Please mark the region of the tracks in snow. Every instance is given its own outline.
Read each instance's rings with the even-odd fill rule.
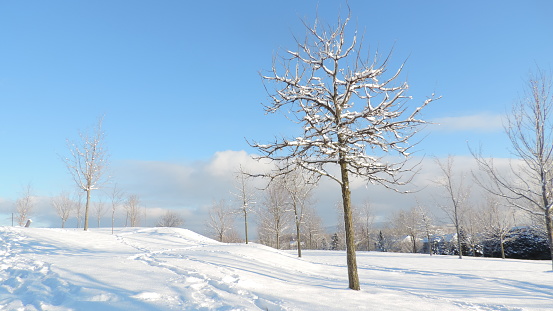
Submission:
[[[213,310],[262,310],[289,310],[281,303],[275,303],[274,297],[262,297],[258,294],[245,289],[238,284],[244,281],[235,269],[209,261],[196,259],[185,254],[189,251],[201,250],[212,245],[207,243],[203,243],[181,247],[160,248],[155,244],[150,248],[141,240],[139,232],[119,234],[115,236],[121,243],[136,249],[140,253],[127,258],[140,261],[150,266],[170,271],[175,275],[169,282],[176,291],[182,294],[178,297],[173,297],[183,310],[196,310],[200,309]],[[134,296],[139,299],[152,300],[163,299],[159,293],[145,292]],[[205,271],[211,271],[210,276],[196,268],[198,265],[209,266]],[[175,233],[173,238],[182,239],[184,245],[187,240]],[[232,306],[243,306],[237,308]]]
[[[25,238],[7,227],[0,232],[0,241],[1,245],[0,254],[0,310],[69,310],[71,309],[60,307],[78,288],[69,284],[63,280],[55,273],[51,269],[50,265],[46,263],[28,258],[18,255],[25,249],[20,245],[24,242]]]

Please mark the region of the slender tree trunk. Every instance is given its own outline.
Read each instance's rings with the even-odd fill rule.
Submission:
[[[460,229],[458,225],[456,227],[457,236],[457,240],[458,254],[459,259],[462,259],[462,251],[461,238]]]
[[[545,213],[545,217],[548,239],[550,249],[550,253],[552,258],[552,270],[553,268],[553,224],[552,213],[551,208],[547,208]]]
[[[297,245],[298,257],[302,257],[301,253],[302,249],[301,249],[300,232],[300,222],[296,220],[296,233]]]
[[[501,253],[502,259],[505,259],[505,250],[504,246],[505,238],[503,234],[502,233],[500,237],[500,241]]]
[[[89,211],[91,192],[90,194],[91,190],[89,189],[87,190],[86,191],[87,195],[86,199],[85,214],[84,227],[84,231],[86,231],[88,230],[89,218]]]
[[[346,237],[346,242],[347,262],[348,270],[349,288],[355,290],[360,290],[360,285],[357,268],[354,236],[354,232],[351,205],[351,192],[349,188],[349,178],[347,168],[347,164],[344,159],[340,159],[340,165],[342,181],[342,185],[341,186],[343,202]]]
[[[434,255],[432,254],[433,252],[432,248],[433,244],[433,241],[431,241],[431,237],[428,231],[427,232],[427,238],[429,249],[429,254],[430,256]]]
[[[454,213],[455,224],[457,236],[457,245],[459,254],[459,259],[462,259],[462,253],[461,236],[459,219],[458,212],[457,204],[454,202],[455,205],[454,210],[455,215]]]
[[[244,209],[244,215],[245,231],[245,243],[248,244],[248,228],[247,215],[247,211],[248,210]]]

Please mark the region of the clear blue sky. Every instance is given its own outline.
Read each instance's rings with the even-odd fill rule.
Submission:
[[[334,23],[339,12],[346,14],[344,2],[332,1],[133,1],[1,1],[0,9],[0,198],[12,200],[18,196],[22,185],[31,182],[39,195],[52,195],[72,182],[57,154],[67,154],[65,139],[76,139],[78,131],[92,126],[100,115],[105,115],[105,129],[112,162],[121,164],[130,161],[184,162],[207,161],[218,151],[230,150],[252,152],[244,138],[268,141],[276,134],[290,132],[295,126],[280,116],[265,117],[261,105],[267,98],[258,71],[270,69],[273,55],[282,48],[295,48],[293,35],[302,37],[305,31],[300,19],[312,22],[316,14],[325,22]],[[521,93],[528,73],[537,65],[546,69],[552,69],[553,47],[553,1],[358,1],[350,0],[353,23],[364,36],[364,44],[385,54],[394,46],[392,68],[407,60],[403,77],[409,81],[414,104],[420,103],[433,92],[444,97],[424,112],[425,119],[437,121],[450,120],[449,124],[433,127],[420,149],[426,155],[467,154],[466,141],[474,145],[482,144],[499,156],[507,155],[499,118]]]

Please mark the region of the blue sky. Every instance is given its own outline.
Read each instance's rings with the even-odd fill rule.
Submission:
[[[326,23],[335,23],[338,14],[347,15],[344,2],[318,1],[4,1],[0,2],[0,171],[0,199],[13,200],[19,195],[22,186],[30,182],[39,196],[50,196],[71,186],[71,180],[58,156],[68,153],[64,140],[76,138],[79,130],[85,130],[94,124],[99,116],[105,115],[106,141],[114,168],[127,173],[120,179],[133,180],[130,163],[167,163],[193,167],[210,165],[223,151],[254,153],[244,138],[268,141],[275,135],[293,132],[295,126],[281,116],[265,116],[260,104],[268,99],[258,72],[271,68],[273,54],[282,49],[295,47],[293,36],[303,37],[305,31],[301,18],[311,24],[316,14]],[[413,105],[420,103],[433,92],[444,97],[425,110],[424,117],[442,124],[429,127],[426,140],[419,146],[421,155],[468,155],[467,144],[481,144],[495,156],[508,156],[500,118],[523,91],[525,78],[536,65],[549,70],[553,53],[553,1],[351,1],[352,23],[364,36],[364,45],[386,54],[393,46],[391,69],[407,60],[403,78],[409,81]]]

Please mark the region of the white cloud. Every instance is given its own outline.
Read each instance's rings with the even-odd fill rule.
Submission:
[[[434,130],[449,131],[470,131],[491,132],[495,132],[503,130],[503,116],[501,115],[486,113],[466,116],[443,117],[432,120],[432,122],[436,124],[432,126]]]
[[[182,210],[186,217],[187,227],[201,231],[204,225],[204,221],[207,216],[207,209],[214,201],[234,199],[231,192],[235,191],[233,182],[235,174],[238,170],[240,165],[249,172],[258,172],[266,170],[266,164],[253,160],[251,156],[244,151],[227,151],[215,152],[213,157],[206,161],[198,161],[190,163],[177,163],[149,161],[133,161],[119,164],[117,180],[125,192],[138,194],[146,208]],[[256,186],[261,187],[264,181],[256,180]]]
[[[142,225],[152,226],[166,209],[178,211],[185,219],[185,227],[204,234],[208,208],[214,201],[225,200],[233,202],[234,175],[240,164],[252,172],[265,171],[268,165],[252,160],[251,155],[243,151],[220,151],[208,160],[184,163],[152,161],[131,161],[114,164],[116,171],[114,179],[127,194],[137,194],[140,198],[141,204],[146,210],[146,220]],[[387,219],[392,212],[413,207],[419,202],[440,213],[435,201],[442,199],[440,189],[432,182],[442,177],[432,158],[425,158],[422,163],[421,172],[406,189],[421,190],[414,194],[400,194],[379,185],[368,184],[360,178],[351,178],[352,199],[353,203],[359,205],[366,201],[370,202],[378,219]],[[336,226],[338,219],[335,205],[341,202],[341,192],[339,184],[324,177],[315,192],[315,206],[326,226]],[[41,223],[47,226],[59,226],[59,221],[47,198],[41,198],[37,213],[33,218],[37,225]],[[471,157],[456,157],[455,162],[457,170],[466,172],[470,182],[470,170],[476,167]],[[116,226],[124,225],[124,214],[122,210],[117,213]],[[104,195],[103,202],[109,201],[101,191],[95,191],[93,195],[93,201]],[[0,206],[4,212],[8,211],[9,202],[0,199]],[[262,188],[265,181],[255,180],[255,187]],[[108,225],[109,214],[102,221],[102,225]],[[236,224],[238,231],[243,232],[238,218]],[[257,203],[262,204],[262,194],[258,194]],[[74,226],[75,221],[73,217],[67,226]],[[498,159],[497,163],[508,163]],[[96,227],[93,220],[91,227]],[[253,219],[252,226],[256,223]]]
[[[241,164],[244,169],[251,167],[257,167],[259,163],[244,151],[231,151],[229,150],[227,151],[216,152],[214,156],[207,165],[207,172],[214,176],[218,176],[225,177],[233,176],[238,169]]]
[[[156,210],[151,215],[158,215],[162,209],[182,210],[186,220],[186,227],[204,234],[208,207],[215,201],[224,200],[232,201],[235,197],[230,193],[235,191],[234,184],[234,175],[240,164],[252,172],[266,171],[268,165],[253,160],[245,151],[228,151],[216,152],[210,160],[190,163],[179,163],[136,161],[125,163],[120,166],[120,184],[127,192],[138,194],[146,208]],[[379,219],[387,219],[390,214],[396,211],[413,207],[417,204],[417,200],[439,214],[436,201],[443,198],[438,186],[433,182],[441,178],[441,174],[433,158],[425,158],[421,164],[421,170],[410,185],[402,190],[420,190],[413,194],[400,194],[379,185],[367,184],[362,178],[351,178],[352,199],[353,203],[359,205],[366,201],[371,203]],[[334,226],[338,222],[335,205],[341,202],[341,192],[339,184],[327,178],[323,178],[314,195],[315,205],[326,226]],[[476,168],[474,161],[471,157],[455,157],[456,172],[466,172],[467,182],[472,182],[470,172]],[[263,188],[264,181],[256,180],[256,187]],[[257,199],[260,205],[264,201],[260,192]],[[241,233],[240,223],[237,219],[237,227]]]

